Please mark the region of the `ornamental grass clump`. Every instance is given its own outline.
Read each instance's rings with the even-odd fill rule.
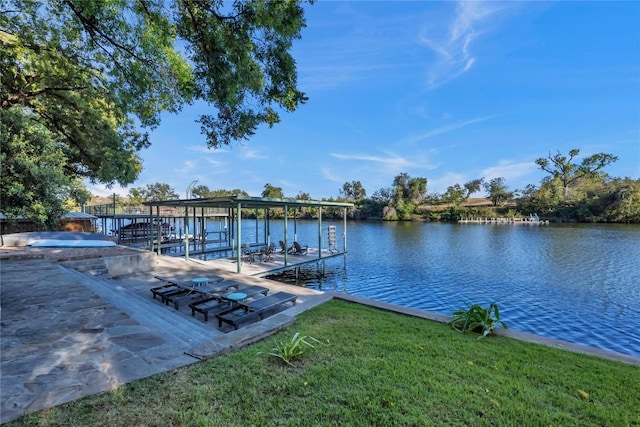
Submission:
[[[499,309],[495,301],[487,309],[478,304],[470,305],[466,303],[467,307],[453,312],[453,320],[448,323],[455,329],[463,333],[470,331],[481,334],[478,339],[486,337],[495,328],[499,325],[508,330],[507,324],[500,319]]]
[[[302,356],[306,348],[316,348],[306,340],[311,340],[316,343],[320,343],[320,341],[312,337],[306,336],[301,336],[299,332],[296,332],[290,340],[286,341],[275,342],[276,346],[270,350],[267,354],[279,359],[290,366],[294,366],[292,360]]]

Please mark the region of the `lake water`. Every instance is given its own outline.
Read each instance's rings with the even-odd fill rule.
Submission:
[[[500,309],[501,318],[513,329],[633,355],[640,356],[640,225],[494,225],[393,222],[349,222],[347,226],[347,262],[341,257],[327,261],[326,276],[308,278],[301,284],[323,290],[334,290],[447,315],[468,303],[486,305],[495,301]],[[297,222],[297,241],[314,247],[318,244],[318,227],[316,222]],[[248,221],[243,230],[244,241],[255,241],[255,225]],[[272,241],[282,239],[282,223],[271,223]],[[323,244],[326,248],[326,227],[331,224],[336,224],[341,248],[342,222],[333,223],[324,221],[323,226]]]

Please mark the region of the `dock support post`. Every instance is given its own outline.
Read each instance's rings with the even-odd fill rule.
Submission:
[[[318,209],[318,258],[321,258],[322,254],[322,206],[319,206]]]
[[[185,260],[187,260],[188,262],[189,256],[189,226],[188,224],[189,220],[189,216],[188,207],[189,206],[185,205],[185,216],[184,220],[185,228],[184,238],[185,250]]]
[[[346,231],[347,227],[347,209],[345,206],[343,213],[343,250],[346,255],[347,252],[347,235]]]
[[[237,265],[237,273],[241,273],[242,268],[241,267],[241,261],[242,257],[241,248],[241,224],[242,220],[241,209],[242,204],[239,201],[237,204],[237,220],[236,224],[237,230],[236,236],[237,235],[236,257]]]
[[[288,240],[287,236],[288,232],[288,205],[285,205],[284,210],[284,242],[285,246],[284,249],[284,265],[287,266],[288,264]]]
[[[270,213],[269,208],[266,208],[265,217],[265,235],[266,233],[265,240],[268,246],[272,245],[271,244],[270,235],[270,220],[269,215]]]
[[[157,229],[157,256],[161,255],[161,251],[162,235],[163,224],[162,220],[160,216],[160,211],[159,206],[160,205],[156,206]],[[150,223],[150,227],[151,229],[151,225]],[[152,248],[153,250],[153,245]]]
[[[207,223],[205,217],[205,211],[203,206],[201,209],[201,244],[202,248],[201,248],[204,255],[204,259],[206,259],[206,255],[207,233]]]

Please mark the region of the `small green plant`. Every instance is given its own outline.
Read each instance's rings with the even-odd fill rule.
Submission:
[[[494,301],[487,309],[477,304],[471,305],[465,303],[468,307],[453,312],[453,319],[449,324],[455,329],[464,333],[468,331],[476,332],[480,334],[479,339],[487,336],[493,329],[499,325],[507,329],[509,328],[505,322],[500,320],[499,310],[497,305]]]
[[[297,331],[289,341],[274,342],[277,344],[268,354],[281,360],[291,366],[295,366],[290,362],[294,359],[302,355],[307,347],[316,348],[306,340],[311,340],[317,343],[321,342],[313,337],[302,336]]]

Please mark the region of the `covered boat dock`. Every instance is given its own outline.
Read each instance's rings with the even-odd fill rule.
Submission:
[[[262,277],[313,263],[322,262],[324,268],[324,260],[338,256],[347,255],[347,212],[354,204],[340,202],[296,199],[290,198],[283,199],[241,196],[226,196],[224,197],[186,199],[144,202],[150,208],[150,217],[160,224],[160,213],[162,208],[173,208],[184,209],[184,258],[218,252],[230,253],[231,257],[219,258],[208,262],[229,271]],[[190,251],[189,225],[192,220],[194,225],[199,211],[202,216],[205,211],[212,209],[225,212],[229,224],[225,242],[214,247],[202,246],[201,250]],[[318,226],[317,247],[308,247],[304,255],[291,253],[279,247],[281,240],[285,249],[291,248],[297,240],[297,222],[303,211],[308,215],[310,210]],[[328,226],[327,245],[323,246],[323,213],[325,209],[342,209],[342,225],[341,240],[336,226]],[[243,212],[254,211],[256,224],[256,242],[247,242],[243,240],[242,220]],[[283,236],[272,236],[270,227],[271,217],[274,209],[280,209],[284,211],[283,219],[276,219],[283,222]],[[271,248],[275,250],[267,260],[254,258],[250,252],[257,252],[258,248]],[[162,250],[161,241],[149,241],[149,247],[160,254]],[[206,221],[202,220],[198,222],[203,229],[198,233],[204,236],[206,232]],[[263,235],[258,237],[257,233],[259,221],[263,221]]]

